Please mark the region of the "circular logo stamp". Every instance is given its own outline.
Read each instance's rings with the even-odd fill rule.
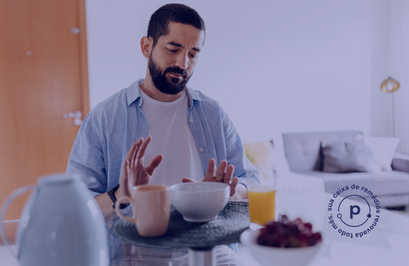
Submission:
[[[339,188],[328,202],[329,221],[329,225],[341,235],[350,238],[361,238],[371,232],[377,225],[380,219],[380,202],[370,189],[353,183],[352,185]]]

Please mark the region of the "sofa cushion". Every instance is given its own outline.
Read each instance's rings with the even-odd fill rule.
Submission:
[[[379,173],[381,172],[381,168],[379,164],[376,163],[372,151],[368,148],[363,140],[356,141],[340,141],[329,143],[322,143],[323,165],[323,172],[334,173],[368,172]]]
[[[345,141],[356,140],[357,136],[361,136],[363,134],[358,131],[340,131],[338,132],[321,132],[287,133],[282,133],[285,154],[290,170],[296,172],[312,170],[322,170],[322,156],[320,152],[320,146],[322,141],[332,142],[339,141]]]
[[[327,173],[319,171],[303,171],[302,174],[321,178],[324,182],[325,186],[325,191],[329,193],[335,193],[340,188],[347,186],[351,187],[353,184],[370,189],[375,194],[381,196],[381,195],[404,194],[409,194],[409,174],[404,172],[394,171],[382,171],[382,173],[378,174],[364,172],[356,173]]]
[[[279,177],[286,176],[290,171],[284,152],[283,144],[281,135],[274,135],[272,140],[267,140],[256,142],[248,143],[244,143],[243,146],[246,155],[252,164],[257,165],[265,164],[266,165],[273,165],[275,168]]]
[[[266,165],[275,166],[274,154],[273,145],[270,141],[260,141],[262,142],[250,143],[244,143],[243,146],[245,153],[246,156],[253,165]]]
[[[399,138],[374,137],[365,137],[365,142],[373,152],[374,154],[375,159],[379,162],[382,168],[382,170],[392,171],[391,165],[395,151],[400,140]]]

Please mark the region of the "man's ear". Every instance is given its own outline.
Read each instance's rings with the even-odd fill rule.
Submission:
[[[142,38],[140,44],[141,45],[141,49],[142,53],[145,58],[149,58],[152,47],[153,42],[152,38],[149,38],[145,36],[143,37]]]

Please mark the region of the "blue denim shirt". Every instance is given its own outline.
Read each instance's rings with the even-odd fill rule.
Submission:
[[[120,91],[99,104],[88,114],[80,128],[73,145],[66,172],[78,174],[84,176],[90,176],[96,178],[95,183],[88,186],[94,195],[104,193],[118,185],[122,167],[125,157],[132,144],[141,137],[146,139],[148,130],[148,124],[141,107],[142,101],[139,91],[139,86],[144,80],[140,79],[127,88]],[[207,166],[210,159],[214,158],[217,166],[223,159],[235,167],[234,176],[239,177],[239,182],[246,186],[246,169],[255,170],[245,155],[240,138],[228,116],[222,109],[218,102],[204,95],[199,91],[187,88],[188,103],[187,114],[187,122],[190,127],[200,158],[204,174],[206,174]],[[254,179],[259,180],[255,174]]]

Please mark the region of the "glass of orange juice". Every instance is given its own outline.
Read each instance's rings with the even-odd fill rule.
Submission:
[[[255,165],[256,170],[258,173],[259,178],[259,182],[256,181],[254,177],[255,173],[255,170],[247,170],[247,183],[249,203],[249,211],[250,219],[251,223],[255,223],[263,226],[270,221],[275,219],[275,205],[276,183],[276,179],[275,170],[273,166],[263,165]]]

